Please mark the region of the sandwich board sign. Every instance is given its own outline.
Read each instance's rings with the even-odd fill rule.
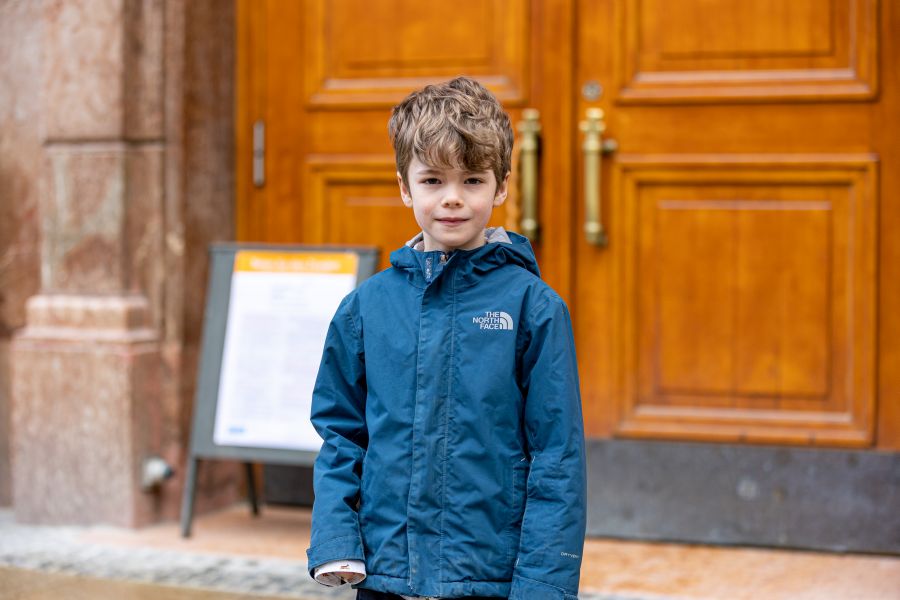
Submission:
[[[236,460],[245,462],[253,514],[258,514],[252,462],[312,466],[322,442],[310,421],[312,392],[329,323],[341,299],[375,271],[378,261],[378,249],[358,247],[327,247],[218,244],[210,247],[210,268],[200,362],[181,518],[182,536],[189,537],[199,460],[206,459]]]

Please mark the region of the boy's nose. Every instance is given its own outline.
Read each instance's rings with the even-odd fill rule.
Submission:
[[[457,208],[462,206],[462,202],[458,194],[451,192],[443,197],[442,202],[442,206],[446,208]]]

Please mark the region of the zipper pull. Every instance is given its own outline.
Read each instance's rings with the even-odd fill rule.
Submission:
[[[440,262],[441,264],[445,264],[446,263],[448,259],[448,255],[447,254],[442,252],[440,258]]]

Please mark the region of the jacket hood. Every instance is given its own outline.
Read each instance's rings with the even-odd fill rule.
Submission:
[[[533,248],[527,238],[517,233],[505,230],[501,227],[492,227],[484,229],[485,245],[469,250],[454,250],[448,253],[447,263],[454,263],[464,279],[472,283],[480,275],[505,265],[512,265],[522,267],[540,278],[540,274]],[[431,267],[427,265],[428,258],[443,254],[441,251],[424,252],[424,234],[420,232],[402,247],[391,253],[390,262],[394,267],[407,273],[413,283],[423,283],[427,281],[426,272]]]

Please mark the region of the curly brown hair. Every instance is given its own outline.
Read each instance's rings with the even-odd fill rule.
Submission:
[[[499,185],[510,170],[514,137],[509,117],[493,94],[474,79],[462,76],[443,83],[430,85],[412,93],[393,109],[388,128],[391,141],[395,152],[397,168],[405,184],[408,185],[407,172],[413,156],[429,166],[440,168],[458,168],[476,172],[492,170]]]

